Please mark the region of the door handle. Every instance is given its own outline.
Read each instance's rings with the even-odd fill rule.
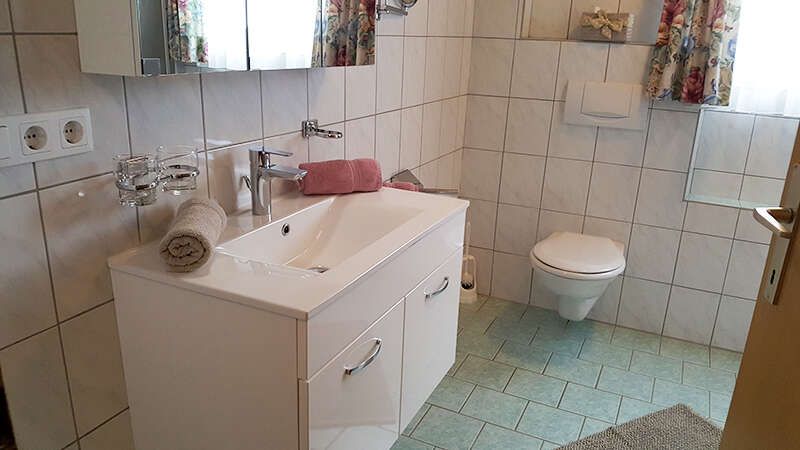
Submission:
[[[755,219],[762,225],[768,229],[774,234],[782,238],[790,239],[793,234],[793,226],[795,218],[795,211],[789,208],[773,207],[767,208],[756,208],[753,214]]]
[[[437,296],[444,292],[449,286],[449,277],[444,277],[443,282],[441,287],[433,292],[429,293],[425,292],[425,299],[428,300],[432,299],[432,298]]]
[[[372,339],[375,343],[373,352],[365,359],[362,362],[355,366],[344,366],[346,376],[347,375],[354,375],[359,372],[363,370],[368,366],[379,356],[382,346],[382,339],[378,338],[374,338]]]

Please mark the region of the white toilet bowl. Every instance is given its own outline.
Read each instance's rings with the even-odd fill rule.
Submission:
[[[536,275],[536,280],[547,290],[557,296],[559,315],[568,320],[577,321],[583,320],[616,277],[625,270],[624,245],[611,239],[568,232],[556,232],[535,245],[529,256]]]

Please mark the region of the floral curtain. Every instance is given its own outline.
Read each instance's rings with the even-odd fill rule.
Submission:
[[[730,100],[732,80],[741,5],[741,0],[665,0],[658,32],[658,38],[651,62],[651,71],[647,91],[653,99],[673,99],[686,103],[728,106]]]
[[[168,0],[168,37],[170,56],[172,60],[189,64],[206,64],[208,60],[208,51],[203,22],[203,0]]]
[[[322,42],[315,42],[314,57],[315,64],[320,64],[324,67],[374,64],[375,58],[375,0],[327,0],[328,6],[319,28],[322,35]]]

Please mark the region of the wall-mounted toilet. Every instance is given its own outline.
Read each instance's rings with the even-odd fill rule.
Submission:
[[[559,315],[568,320],[579,321],[584,319],[615,278],[625,270],[624,245],[611,239],[569,232],[555,232],[545,239],[537,243],[530,253],[531,262],[537,275],[536,281],[542,283],[544,288],[557,296]]]

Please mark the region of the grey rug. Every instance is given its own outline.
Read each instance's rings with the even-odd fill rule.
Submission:
[[[678,405],[642,417],[614,427],[564,446],[559,450],[655,450],[659,449],[668,450],[714,450],[719,448],[722,432],[716,426],[696,414],[688,407],[684,405]]]

